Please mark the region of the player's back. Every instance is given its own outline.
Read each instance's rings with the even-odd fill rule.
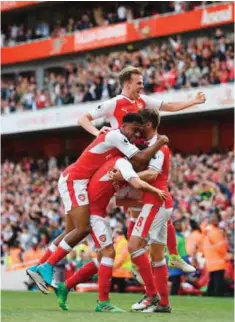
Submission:
[[[173,201],[168,188],[168,182],[170,163],[170,151],[169,146],[165,145],[161,147],[161,149],[156,154],[154,158],[153,159],[157,158],[162,155],[164,159],[161,169],[157,177],[154,181],[150,182],[150,184],[157,188],[166,192],[167,194],[167,198],[165,202],[165,207],[169,208],[173,207]],[[162,205],[163,203],[158,196],[151,193],[146,192],[145,194],[144,192],[144,203],[150,203]],[[151,166],[151,160],[150,162],[150,168]]]
[[[90,181],[88,187],[88,192],[90,203],[90,214],[96,215],[105,216],[107,206],[110,200],[118,188],[124,185],[121,183],[119,184],[109,179],[108,172],[114,168],[117,161],[122,157],[117,156],[107,161],[105,164],[104,164],[95,172]]]
[[[83,152],[76,162],[70,165],[66,170],[68,171],[72,171],[81,179],[89,179],[94,173],[98,169],[107,161],[112,158],[116,156],[121,156],[122,154],[118,149],[109,145],[106,141],[106,138],[108,133],[103,133],[98,136]]]

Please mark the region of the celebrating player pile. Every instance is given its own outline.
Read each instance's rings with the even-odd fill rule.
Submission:
[[[48,293],[46,284],[56,288],[53,278],[55,265],[71,251],[73,247],[90,234],[89,238],[94,243],[99,251],[99,257],[100,263],[98,272],[99,302],[96,311],[112,312],[123,311],[110,304],[108,296],[114,256],[114,249],[112,244],[110,228],[104,218],[106,206],[114,192],[114,186],[106,173],[113,168],[119,170],[125,181],[135,188],[148,192],[144,197],[144,207],[131,235],[129,248],[132,256],[132,260],[137,266],[146,286],[146,298],[139,302],[139,309],[155,310],[159,300],[152,273],[149,261],[144,249],[145,237],[149,236],[152,242],[151,253],[153,264],[154,277],[162,275],[162,280],[166,281],[167,275],[163,254],[163,246],[166,242],[166,226],[171,213],[172,203],[167,187],[167,179],[169,163],[169,150],[165,145],[169,140],[164,136],[158,136],[155,132],[157,126],[155,121],[157,114],[153,112],[136,114],[141,109],[151,109],[169,111],[178,111],[206,101],[203,93],[198,93],[195,99],[186,102],[166,103],[139,94],[144,86],[142,76],[138,68],[128,67],[121,72],[120,81],[123,88],[122,94],[102,104],[81,119],[79,124],[97,137],[85,150],[77,161],[68,167],[62,174],[59,180],[58,187],[66,211],[66,231],[55,240],[41,259],[39,265],[27,269],[28,275],[35,281],[42,292]],[[59,302],[62,308],[66,309],[66,299],[69,289],[77,283],[85,280],[97,272],[98,262],[91,262],[85,266],[64,284],[59,284],[57,291]],[[113,129],[103,128],[100,132],[92,125],[91,120],[106,116]],[[141,151],[132,143],[142,134],[142,130],[149,140],[150,146]],[[192,267],[181,260],[175,249],[171,263],[176,267],[182,268],[186,271],[193,271]],[[132,164],[137,171],[145,168],[149,161],[149,168],[156,170],[154,181],[152,186],[142,180],[149,180],[149,170],[141,172],[141,178],[133,169]],[[157,284],[157,288],[163,299],[167,297],[165,286]],[[171,230],[171,235],[167,238],[175,240],[175,231]],[[154,131],[154,135],[150,138],[147,129]],[[168,301],[161,304],[167,306]],[[90,181],[89,192],[87,187]],[[160,154],[156,154],[158,150]],[[156,159],[152,159],[155,155]]]

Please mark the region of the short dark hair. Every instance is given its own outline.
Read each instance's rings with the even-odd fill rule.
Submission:
[[[141,116],[143,120],[143,123],[151,122],[154,129],[158,128],[158,127],[160,123],[160,115],[158,111],[153,109],[143,109],[145,110],[141,110],[139,113]]]
[[[123,86],[123,85],[126,81],[130,81],[132,76],[132,74],[142,75],[141,71],[137,68],[132,66],[128,66],[126,67],[120,72],[119,77],[119,81],[121,86]]]
[[[127,113],[123,118],[123,123],[134,123],[134,122],[138,123],[142,125],[143,124],[143,120],[140,114],[138,113]]]

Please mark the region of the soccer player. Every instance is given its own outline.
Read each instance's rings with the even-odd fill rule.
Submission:
[[[105,131],[109,128],[105,127],[99,131],[90,121],[103,117],[109,122],[112,128],[117,128],[121,126],[123,116],[127,113],[147,109],[153,109],[162,111],[175,112],[200,104],[205,103],[206,99],[204,93],[200,92],[197,93],[194,99],[181,102],[164,102],[148,96],[140,94],[143,89],[143,79],[141,71],[137,68],[130,66],[128,66],[121,71],[119,79],[122,89],[121,95],[119,95],[107,101],[102,103],[96,108],[83,115],[79,121],[80,126],[81,126],[90,133],[96,136],[101,132]],[[180,257],[177,250],[175,230],[171,220],[169,220],[168,227],[168,239],[169,261],[169,266],[181,269],[186,272],[191,272],[193,268],[188,266]],[[132,215],[132,219],[129,221],[128,232],[131,233],[135,223],[135,219]],[[133,216],[136,213],[132,211]]]
[[[111,227],[106,219],[106,209],[109,202],[115,192],[128,182],[133,188],[159,195],[160,200],[164,200],[166,196],[165,192],[153,187],[146,182],[142,181],[134,170],[131,164],[127,159],[117,156],[108,161],[94,174],[89,183],[88,192],[90,204],[91,222],[92,232],[88,237],[89,243],[94,244],[96,250],[100,252],[98,256],[100,264],[96,261],[92,261],[77,272],[64,283],[59,283],[56,294],[61,308],[67,311],[67,307],[66,303],[69,290],[74,287],[79,283],[83,282],[98,272],[99,300],[96,309],[97,312],[124,312],[109,302],[109,293],[112,276],[112,272],[115,255],[115,252],[113,244]],[[120,171],[126,183],[116,183],[109,179],[109,171],[113,168]]]
[[[197,93],[194,99],[181,102],[164,102],[148,96],[140,94],[144,88],[143,83],[143,79],[141,71],[137,68],[130,66],[128,66],[121,71],[119,79],[122,89],[121,94],[107,101],[101,103],[99,106],[82,116],[79,121],[79,125],[83,127],[87,131],[97,137],[100,132],[90,121],[103,117],[105,117],[110,124],[112,129],[115,129],[121,127],[123,116],[129,113],[135,113],[143,109],[155,109],[170,112],[175,112],[192,107],[192,106],[205,103],[206,99],[204,93],[200,92]],[[105,126],[101,131],[108,130]]]
[[[147,170],[138,173],[141,179],[149,182],[156,187],[165,191],[167,197],[164,202],[157,197],[150,193],[144,193],[143,200],[144,205],[135,225],[129,240],[129,250],[131,254],[132,261],[136,266],[141,277],[144,282],[146,289],[146,296],[132,306],[132,310],[140,310],[146,312],[172,312],[169,304],[167,283],[168,281],[168,273],[164,255],[164,251],[167,240],[167,224],[173,209],[173,202],[168,189],[168,179],[170,156],[169,148],[165,144],[150,161]],[[145,110],[140,112],[144,121],[144,135],[150,145],[154,143],[157,139],[157,128],[159,124],[159,114],[152,110]],[[151,246],[151,250],[152,268],[145,249],[147,238]],[[160,304],[157,303],[156,294],[157,289],[159,291],[161,298]]]
[[[42,292],[47,293],[46,285],[55,286],[53,282],[54,266],[71,251],[73,247],[77,244],[90,233],[89,199],[88,198],[87,187],[89,180],[96,170],[102,166],[106,161],[115,156],[125,156],[134,162],[142,164],[151,158],[168,139],[163,137],[153,146],[141,151],[134,145],[130,143],[136,139],[140,134],[142,129],[142,119],[140,115],[136,113],[129,113],[123,117],[123,123],[120,129],[112,130],[107,133],[103,133],[96,138],[85,150],[76,162],[66,168],[60,177],[58,184],[59,191],[65,208],[66,215],[66,234],[59,237],[53,244],[55,250],[49,249],[43,259],[44,263],[39,266],[34,266],[26,270],[27,274],[35,281]]]

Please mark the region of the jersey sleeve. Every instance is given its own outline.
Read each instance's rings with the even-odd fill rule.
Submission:
[[[152,97],[150,97],[146,95],[140,95],[141,99],[145,102],[147,110],[148,109],[155,109],[160,110],[162,106],[163,102],[163,101],[157,99]]]
[[[135,154],[139,152],[139,150],[135,145],[131,144],[127,138],[119,131],[121,130],[114,130],[107,133],[107,134],[105,138],[105,142],[109,145],[116,148],[121,152],[128,158],[131,159]]]
[[[125,180],[125,181],[129,182],[131,178],[137,178],[138,176],[138,175],[134,170],[130,162],[127,160],[123,158],[119,159],[118,159],[115,164],[115,168],[120,171],[122,175]]]
[[[93,120],[103,117],[106,117],[112,115],[114,111],[116,104],[116,100],[112,99],[111,99],[107,101],[102,103],[95,108],[88,112],[91,116]]]
[[[163,152],[163,150],[162,152],[161,150],[157,152],[154,157],[150,160],[149,165],[148,167],[153,169],[159,172],[161,172],[165,156]]]

